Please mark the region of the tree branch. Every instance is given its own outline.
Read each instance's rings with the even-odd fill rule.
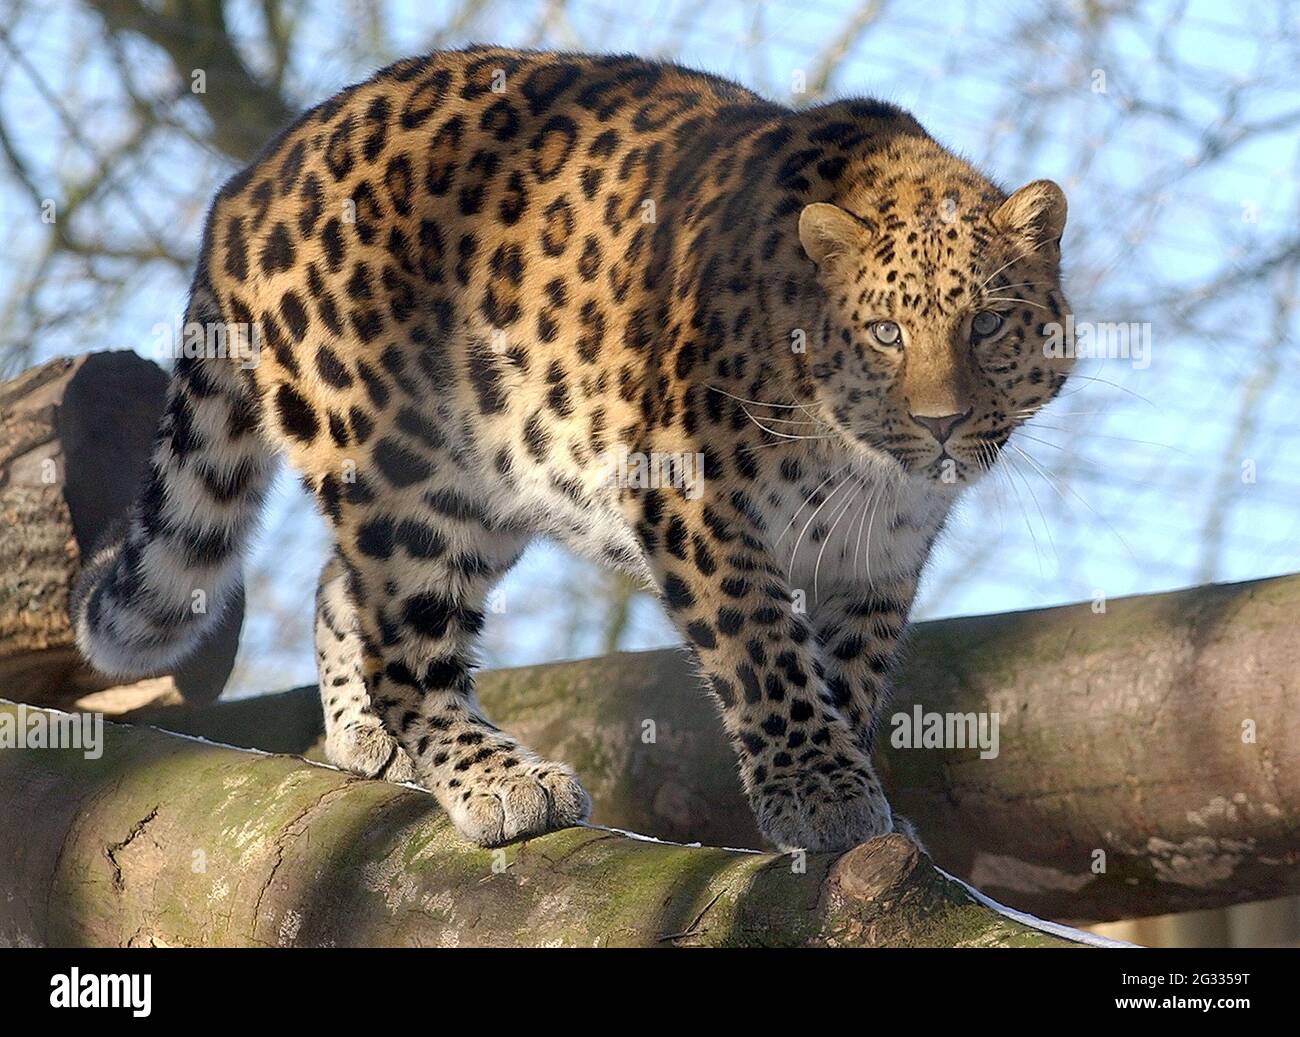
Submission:
[[[0,943],[8,945],[360,945],[507,946],[512,945],[1063,946],[1082,934],[1051,934],[992,909],[938,871],[901,835],[874,840],[844,855],[777,855],[665,844],[594,827],[569,829],[493,851],[470,846],[456,836],[432,797],[417,790],[359,779],[287,758],[248,753],[144,729],[108,724],[101,757],[88,761],[78,750],[12,749],[0,753],[0,830],[25,833],[0,849]],[[18,706],[0,702],[0,729],[19,720]],[[51,715],[26,706],[28,726]]]
[[[207,80],[205,92],[192,95],[202,105],[213,125],[213,143],[233,159],[244,161],[252,158],[267,140],[290,121],[294,113],[280,93],[250,70],[228,33],[221,0],[194,2],[167,0],[158,10],[147,8],[136,0],[88,0],[113,34],[135,33],[153,42],[168,55],[179,77],[188,84],[192,71],[203,69]]]
[[[1300,575],[1108,601],[1099,615],[1090,604],[924,623],[917,626],[891,711],[878,738],[878,757],[894,807],[911,820],[937,864],[1005,903],[1047,918],[1108,920],[1224,906],[1300,893],[1300,643],[1293,632],[1300,607]],[[734,760],[684,653],[657,651],[483,673],[478,688],[488,716],[546,755],[572,762],[594,799],[596,821],[678,841],[744,847],[763,846],[736,781]],[[204,710],[158,708],[127,718],[264,750],[320,755],[320,704],[314,687],[281,695],[223,703]],[[892,747],[890,716],[910,716],[918,705],[925,713],[999,715],[998,756],[982,760],[978,749]]]

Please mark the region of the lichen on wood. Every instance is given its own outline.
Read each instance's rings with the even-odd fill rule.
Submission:
[[[24,833],[0,847],[0,943],[25,945],[498,946],[1069,946],[1073,940],[1041,931],[980,904],[900,835],[874,840],[840,856],[776,854],[664,843],[598,827],[573,828],[492,850],[469,846],[456,835],[432,797],[420,790],[361,779],[290,757],[243,751],[145,728],[107,724],[104,751],[97,760],[70,749],[0,751],[0,830]]]
[[[1300,637],[1300,577],[1293,576],[1109,601],[1100,613],[1089,604],[924,623],[916,628],[876,753],[892,803],[915,827],[938,865],[1012,907],[1053,919],[1104,920],[1219,907],[1300,893]],[[596,821],[678,841],[755,848],[763,847],[736,779],[734,758],[684,653],[665,650],[482,673],[478,692],[490,716],[545,755],[572,763],[594,798]],[[315,688],[217,705],[205,710],[148,710],[131,718],[242,745],[320,756],[320,705]],[[891,746],[889,717],[921,705],[925,711],[998,714],[1001,719],[999,754],[990,760],[972,748],[910,749]],[[646,720],[654,720],[654,740],[643,738]]]

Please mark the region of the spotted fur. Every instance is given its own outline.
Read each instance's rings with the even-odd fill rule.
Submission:
[[[98,667],[130,673],[169,668],[210,631],[237,584],[240,558],[278,451],[301,473],[335,532],[338,552],[322,576],[316,637],[331,759],[368,775],[420,781],[468,837],[487,845],[582,820],[589,801],[569,769],[541,760],[486,720],[474,696],[474,648],[491,588],[533,537],[547,536],[627,571],[657,590],[712,690],[761,829],[778,845],[837,851],[895,826],[869,756],[890,670],[923,565],[959,491],[991,466],[1012,430],[1061,389],[1070,361],[1044,355],[1045,325],[1068,312],[1057,274],[1065,198],[1042,180],[1009,195],[933,141],[908,113],[874,100],[845,100],[795,112],[712,76],[636,59],[475,48],[401,61],[306,113],[218,193],[208,218],[188,319],[256,327],[261,361],[249,369],[218,358],[178,362],[149,477],[125,531],[86,566],[74,603],[79,645]],[[703,478],[690,487],[611,479],[611,459],[620,456],[701,459]]]

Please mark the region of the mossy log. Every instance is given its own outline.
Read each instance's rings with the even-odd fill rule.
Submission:
[[[890,716],[914,711],[999,714],[999,752],[985,760],[975,748],[895,748],[887,716],[877,751],[893,805],[912,821],[937,864],[1004,903],[1046,918],[1106,920],[1225,906],[1300,893],[1300,577],[1295,576],[1123,599],[1042,610],[923,623],[915,629]],[[762,845],[736,781],[734,762],[713,711],[682,652],[660,651],[485,673],[480,678],[480,695],[491,717],[545,754],[572,762],[594,798],[596,821],[675,841],[755,848]],[[314,688],[277,696],[218,704],[206,710],[163,709],[132,715],[137,719],[239,745],[319,756],[320,708]]]
[[[897,834],[874,840],[843,855],[782,855],[662,843],[592,826],[570,829],[492,851],[470,846],[457,836],[432,798],[420,790],[361,779],[296,759],[243,751],[144,728],[105,723],[102,755],[93,760],[77,749],[10,748],[0,752],[0,830],[13,834],[0,849],[0,943],[11,945],[652,946],[1069,946],[1082,937],[1067,930],[1047,932],[979,901]],[[20,708],[0,703],[0,725]]]

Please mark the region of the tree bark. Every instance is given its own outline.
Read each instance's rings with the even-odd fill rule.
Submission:
[[[358,945],[509,946],[513,945],[1048,946],[1068,946],[1083,934],[1050,933],[994,910],[938,871],[901,835],[874,840],[841,856],[768,854],[660,843],[594,827],[569,829],[493,851],[470,846],[457,837],[430,795],[409,788],[360,779],[290,758],[251,753],[135,727],[105,724],[102,756],[88,760],[77,748],[0,750],[0,831],[23,834],[0,847],[0,943],[11,945]],[[18,722],[20,707],[0,703],[0,725]],[[21,707],[28,728],[36,708]]]
[[[85,667],[77,653],[68,614],[68,595],[83,553],[92,550],[106,530],[125,515],[141,483],[165,400],[167,376],[158,366],[130,352],[110,352],[55,359],[0,385],[0,598],[0,689],[25,701],[64,705],[115,682]],[[218,697],[233,666],[243,612],[242,600],[229,607],[219,631],[172,679],[175,693],[188,702],[208,702]]]
[[[1299,576],[1109,601],[1100,615],[1089,604],[918,624],[877,752],[894,807],[911,820],[937,864],[1004,903],[1043,917],[1107,920],[1223,906],[1300,893],[1300,586]],[[480,695],[490,716],[543,753],[573,763],[595,801],[595,821],[678,841],[742,847],[761,846],[717,720],[683,653],[663,650],[481,674]],[[151,710],[130,717],[240,745],[319,756],[320,705],[313,687],[278,696],[219,704],[209,710]],[[999,754],[985,760],[977,749],[892,747],[890,718],[919,706],[928,712],[999,713]]]
[[[189,88],[212,122],[212,145],[239,162],[251,160],[273,135],[289,123],[294,113],[274,85],[265,82],[248,67],[229,33],[221,0],[205,0],[199,3],[178,3],[173,0],[148,6],[137,0],[88,0],[112,35],[139,35],[165,51],[179,79]],[[201,72],[205,79],[200,90],[193,76]]]

